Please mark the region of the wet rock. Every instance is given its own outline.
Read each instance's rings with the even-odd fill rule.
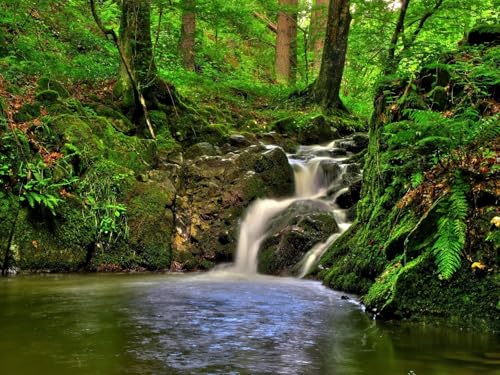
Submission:
[[[344,171],[348,174],[355,175],[357,175],[361,173],[361,170],[359,164],[355,163],[352,163],[345,166],[346,170]]]
[[[369,139],[367,134],[363,133],[357,133],[355,134],[349,138],[347,138],[339,143],[339,146],[346,149],[348,152],[357,153],[361,152],[362,151],[368,147]]]
[[[320,161],[320,163],[319,168],[322,170],[323,174],[322,178],[323,178],[324,185],[327,186],[332,182],[336,180],[340,176],[342,172],[342,168],[341,167],[338,163],[333,160],[327,159]]]
[[[268,197],[285,196],[293,194],[294,176],[293,171],[289,165],[288,160],[283,150],[276,148],[262,153],[255,163],[254,169],[259,175],[259,176],[274,194],[273,194]]]
[[[219,152],[215,146],[207,142],[201,142],[192,146],[187,149],[184,155],[187,159],[195,159],[204,156],[214,156],[219,154]]]
[[[345,186],[350,186],[358,182],[361,178],[361,174],[355,171],[345,171],[347,172],[343,174],[342,179]]]
[[[204,157],[186,161],[183,166],[182,175],[182,186],[176,197],[176,229],[173,240],[174,252],[174,260],[182,264],[185,269],[207,268],[215,262],[231,262],[238,235],[239,221],[244,211],[254,199],[265,197],[278,197],[292,194],[294,187],[293,172],[282,149],[267,150],[262,146],[253,145],[237,152],[230,152],[221,156]]]
[[[348,209],[354,206],[358,202],[360,197],[359,196],[355,191],[351,190],[351,188],[348,188],[347,190],[338,196],[335,202],[340,209]]]
[[[275,145],[281,147],[286,152],[290,153],[294,153],[298,148],[298,144],[296,140],[285,133],[281,134],[276,132],[267,132],[269,133],[258,134],[256,138],[266,145]]]
[[[263,242],[259,256],[259,271],[268,274],[277,274],[290,273],[292,268],[296,267],[303,257],[316,243],[325,241],[331,234],[338,231],[338,226],[336,222],[330,206],[324,202],[312,200],[305,200],[292,203],[287,209],[272,220],[269,231],[270,236]]]
[[[337,137],[338,134],[335,128],[333,128],[331,123],[324,115],[319,115],[309,120],[309,122],[301,127],[298,134],[297,138],[299,143],[306,145],[315,144],[319,144],[327,142]]]
[[[229,135],[228,141],[230,145],[236,147],[240,148],[249,146],[252,144],[251,143],[245,136],[238,134],[234,134],[230,136]]]
[[[343,156],[347,155],[347,150],[342,148],[335,148],[331,150],[330,151],[330,156],[334,157],[337,156]]]

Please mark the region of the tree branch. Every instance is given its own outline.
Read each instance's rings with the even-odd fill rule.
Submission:
[[[269,19],[268,17],[258,12],[253,12],[254,17],[264,22],[269,30],[275,33],[277,33],[277,25],[270,20]]]

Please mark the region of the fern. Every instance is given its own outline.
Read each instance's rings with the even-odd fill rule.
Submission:
[[[491,141],[500,136],[500,114],[495,115],[481,120],[478,125],[474,130],[474,134],[476,139],[481,142],[487,142]]]
[[[414,173],[411,177],[411,184],[413,188],[415,188],[422,184],[424,180],[424,177],[421,171]]]
[[[441,279],[450,279],[453,275],[461,266],[461,253],[465,245],[467,226],[465,222],[469,212],[469,206],[467,200],[467,196],[468,186],[459,173],[457,173],[451,192],[448,198],[440,207],[439,212],[443,215],[438,221],[438,227],[436,235],[436,240],[432,248],[432,251],[438,270]]]
[[[437,265],[440,278],[445,279],[451,278],[455,271],[459,269],[461,264],[460,255],[464,245],[456,234],[456,221],[451,220],[447,217],[442,217],[438,223],[438,237],[433,246],[432,251]]]

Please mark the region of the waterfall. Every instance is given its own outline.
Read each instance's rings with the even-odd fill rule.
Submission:
[[[270,221],[278,214],[286,209],[293,203],[300,200],[320,200],[330,204],[339,228],[339,232],[333,234],[324,242],[316,244],[304,257],[301,263],[300,277],[304,277],[315,265],[326,250],[350,225],[345,210],[340,209],[335,202],[338,197],[347,191],[347,187],[344,186],[343,177],[347,169],[347,164],[342,164],[350,155],[333,156],[337,147],[337,140],[325,146],[301,146],[296,154],[288,156],[289,163],[293,167],[295,180],[295,193],[293,197],[279,200],[271,199],[258,199],[248,209],[241,223],[239,234],[235,263],[232,269],[239,273],[256,274],[258,265],[258,254],[261,244],[268,236]],[[330,197],[326,196],[328,191],[336,192]]]

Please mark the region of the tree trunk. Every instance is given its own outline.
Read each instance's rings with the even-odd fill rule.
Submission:
[[[196,4],[196,0],[183,0],[182,26],[181,31],[180,47],[182,58],[184,68],[185,68],[191,71],[195,71],[195,44],[196,22],[195,10]]]
[[[334,0],[330,2],[328,16],[327,28],[320,72],[314,88],[314,95],[315,101],[323,107],[327,111],[338,109],[345,109],[340,99],[339,95],[345,63],[348,41],[348,36],[352,17],[349,10],[350,4],[350,0]]]
[[[294,83],[296,78],[297,52],[297,10],[298,0],[279,0],[280,10],[278,13],[277,22],[276,56],[276,77],[278,82],[287,84]]]
[[[319,71],[321,66],[322,53],[324,48],[325,34],[327,25],[328,7],[330,0],[314,0],[313,7],[311,15],[311,24],[310,28],[311,42],[312,49],[314,56],[313,64],[316,71]]]
[[[154,58],[151,37],[151,0],[122,0],[122,13],[120,27],[119,50],[123,54],[119,78],[115,91],[121,98],[125,107],[136,108],[135,116],[139,118],[144,115],[144,107],[155,109],[162,105],[176,105],[176,95],[173,88],[159,78]],[[140,95],[146,101],[145,106],[141,101]],[[133,86],[137,84],[137,91]]]

